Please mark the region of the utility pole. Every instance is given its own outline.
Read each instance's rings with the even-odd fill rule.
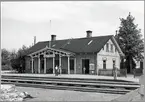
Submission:
[[[1,80],[2,76],[1,78],[2,73],[1,69],[2,71],[2,65],[0,60],[0,91],[1,89]],[[0,58],[2,61],[1,55]]]
[[[51,34],[51,19],[50,21],[50,36]],[[49,42],[49,48],[51,48],[51,39]]]

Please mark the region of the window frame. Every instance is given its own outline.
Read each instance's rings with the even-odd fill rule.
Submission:
[[[109,52],[109,43],[106,43],[106,52]]]
[[[106,69],[106,60],[103,60],[103,69]]]
[[[114,68],[116,64],[116,60],[113,60],[113,68]]]
[[[113,52],[113,44],[111,44],[110,51]]]

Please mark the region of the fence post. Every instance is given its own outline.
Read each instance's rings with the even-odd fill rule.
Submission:
[[[125,76],[127,79],[127,69],[125,69]]]
[[[114,80],[117,80],[117,69],[116,65],[113,69],[113,74]]]

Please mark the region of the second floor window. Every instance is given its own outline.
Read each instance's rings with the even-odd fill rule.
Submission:
[[[109,52],[109,44],[107,42],[106,47],[106,52]]]
[[[113,52],[113,44],[111,44],[111,52]]]
[[[113,60],[113,69],[115,66],[115,60]]]

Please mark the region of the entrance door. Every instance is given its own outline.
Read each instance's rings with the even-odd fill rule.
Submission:
[[[70,59],[70,73],[73,74],[74,74],[74,59]]]
[[[59,60],[55,59],[55,67],[58,66],[59,68]]]
[[[44,58],[42,56],[40,59],[40,73],[44,73]]]
[[[85,74],[89,74],[89,59],[82,59],[82,73]]]

